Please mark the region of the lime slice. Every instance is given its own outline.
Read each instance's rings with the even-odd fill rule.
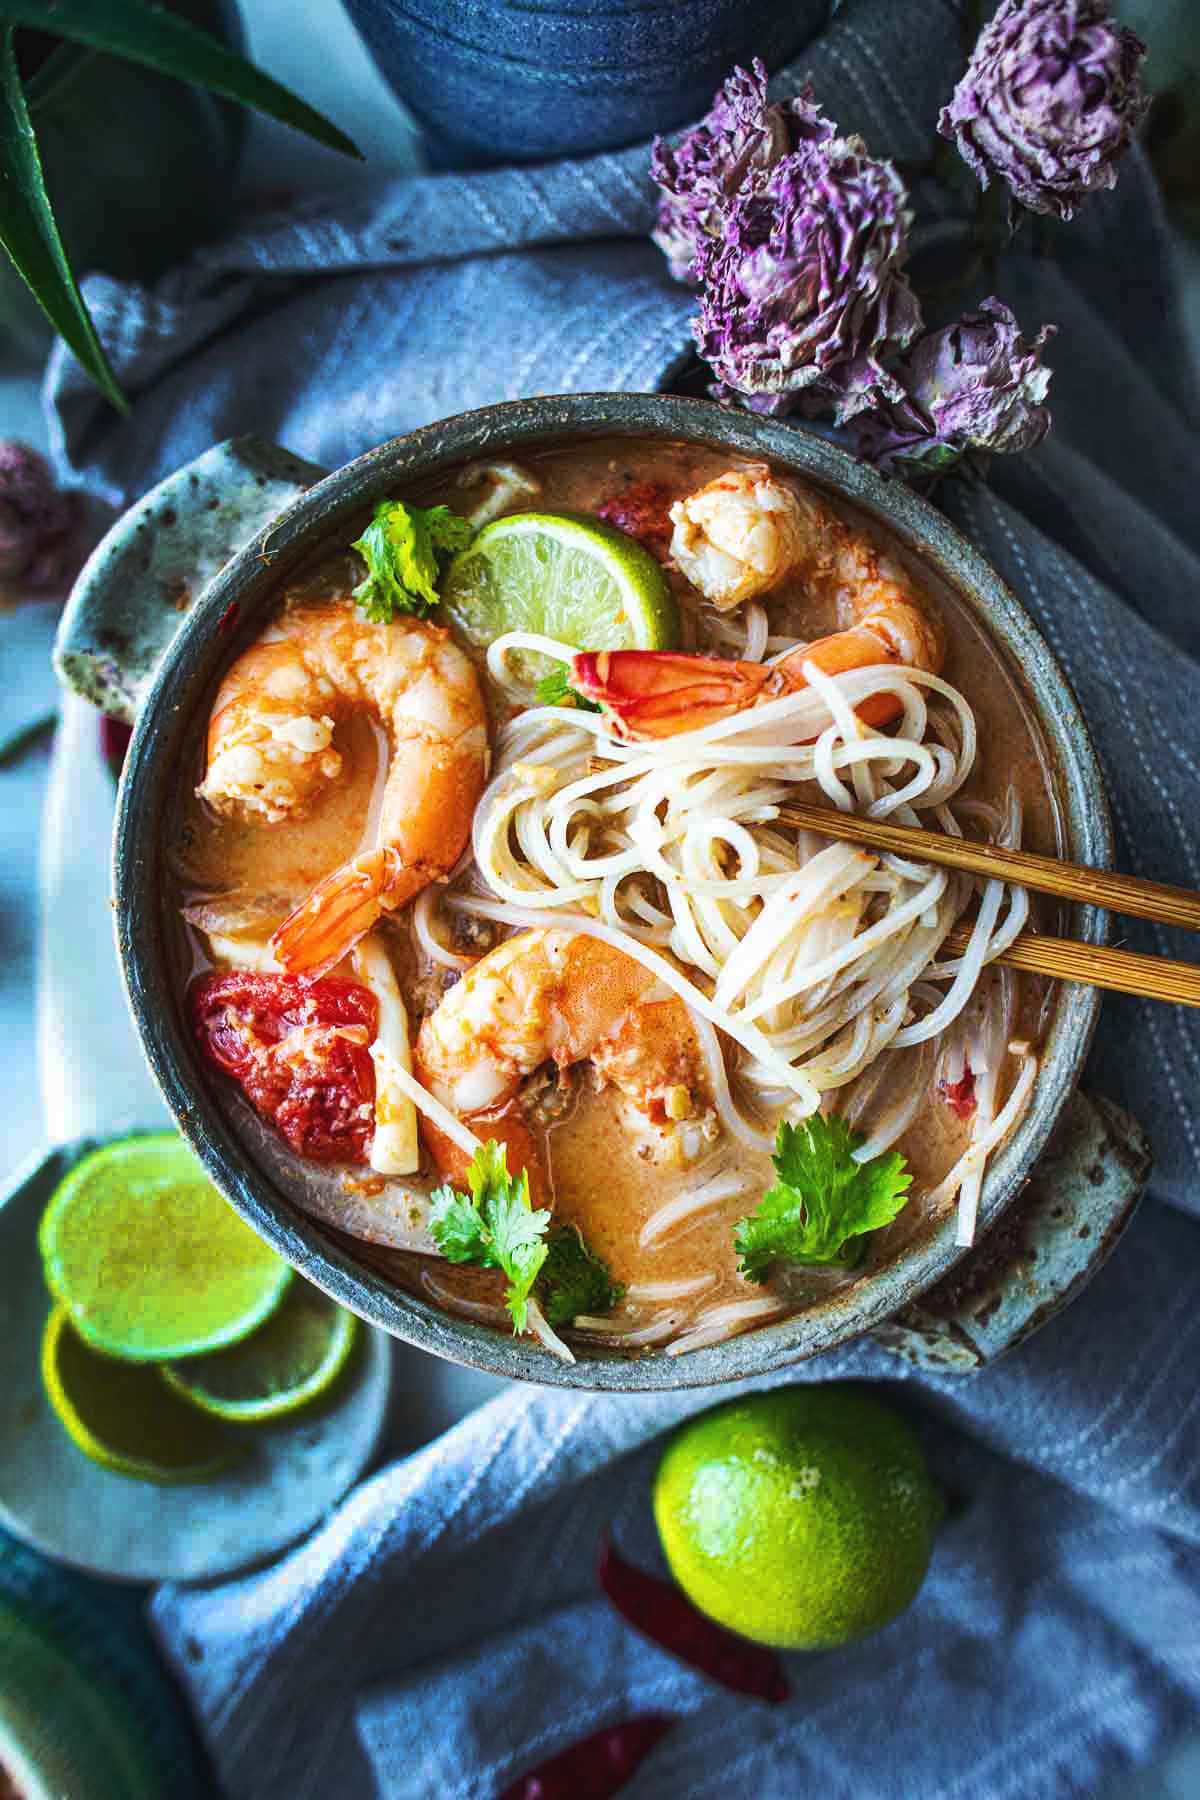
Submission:
[[[202,1481],[224,1468],[238,1451],[235,1442],[216,1422],[183,1401],[162,1381],[159,1369],[98,1354],[74,1330],[68,1308],[60,1302],[50,1313],[43,1338],[41,1360],[43,1382],[50,1404],[76,1446],[100,1466],[123,1475],[164,1484]]]
[[[509,631],[523,631],[548,636],[579,650],[670,649],[679,637],[676,601],[655,558],[627,535],[586,515],[524,513],[506,516],[485,527],[466,551],[459,552],[449,567],[441,590],[442,600],[457,628],[470,642],[483,647]],[[521,657],[523,677],[537,680],[553,666],[545,658]]]
[[[292,1271],[223,1200],[184,1141],[174,1133],[128,1138],[101,1147],[75,1166],[54,1191],[40,1224],[39,1240],[48,1286],[67,1308],[79,1334],[98,1350],[136,1361],[160,1360],[220,1348],[245,1336],[268,1317],[281,1300]]]
[[[356,1337],[357,1319],[304,1280],[295,1280],[278,1311],[247,1338],[227,1349],[163,1366],[161,1372],[172,1388],[194,1405],[229,1422],[254,1423],[287,1415],[328,1390],[345,1365]]]

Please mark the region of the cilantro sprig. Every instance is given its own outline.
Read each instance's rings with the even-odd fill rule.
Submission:
[[[572,706],[580,710],[600,713],[603,708],[583,695],[569,683],[566,666],[559,664],[536,684],[536,697],[541,704],[549,705]]]
[[[431,1195],[430,1230],[435,1242],[450,1262],[501,1269],[508,1279],[505,1298],[517,1334],[527,1330],[529,1299],[535,1295],[550,1325],[569,1323],[578,1313],[604,1312],[616,1304],[623,1290],[612,1281],[605,1264],[588,1249],[577,1229],[564,1225],[551,1230],[552,1214],[531,1205],[527,1172],[509,1175],[505,1146],[492,1138],[477,1151],[467,1169],[468,1194],[444,1184]]]
[[[779,1179],[764,1195],[754,1214],[735,1225],[735,1242],[740,1272],[756,1282],[765,1282],[774,1263],[856,1266],[865,1252],[864,1234],[890,1223],[906,1205],[912,1178],[900,1153],[886,1152],[859,1163],[852,1154],[865,1142],[837,1115],[817,1115],[796,1126],[781,1122],[773,1159]]]
[[[353,545],[367,564],[367,576],[352,592],[373,622],[387,622],[398,612],[425,616],[439,604],[437,585],[445,564],[454,553],[468,546],[475,532],[468,521],[444,505],[424,509],[386,500],[377,503],[371,522]]]
[[[527,1172],[514,1177],[508,1173],[505,1147],[492,1138],[475,1153],[466,1173],[470,1194],[463,1194],[448,1184],[438,1188],[431,1197],[430,1229],[435,1242],[449,1261],[502,1269],[508,1280],[505,1297],[517,1334],[526,1330],[529,1298],[535,1280],[549,1253],[544,1238],[552,1218],[547,1209],[532,1209]]]

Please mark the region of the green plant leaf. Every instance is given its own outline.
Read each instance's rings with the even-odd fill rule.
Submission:
[[[46,191],[37,146],[17,68],[12,27],[0,27],[0,241],[49,320],[116,408],[126,411],[126,404],[72,273]]]
[[[334,149],[362,160],[355,144],[328,119],[241,56],[225,48],[215,37],[149,0],[47,0],[0,0],[0,15],[6,23],[29,26],[147,66],[263,112]]]

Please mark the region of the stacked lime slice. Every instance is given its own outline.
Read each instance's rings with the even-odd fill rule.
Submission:
[[[355,1335],[354,1317],[300,1280],[238,1217],[208,1180],[188,1146],[173,1133],[122,1139],[87,1155],[59,1184],[44,1213],[38,1237],[47,1281],[56,1302],[47,1321],[42,1350],[42,1378],[51,1405],[77,1446],[105,1468],[137,1478],[163,1482],[202,1480],[226,1467],[245,1444],[228,1426],[264,1423],[290,1413],[328,1391],[348,1361]]]

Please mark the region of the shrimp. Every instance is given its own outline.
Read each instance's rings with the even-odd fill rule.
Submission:
[[[800,565],[805,556],[806,508],[794,490],[773,478],[766,464],[753,464],[741,470],[729,470],[669,509],[674,529],[669,550],[677,569],[719,610],[728,610],[774,586]]]
[[[718,607],[727,607],[791,575],[804,583],[812,597],[833,602],[843,629],[795,649],[774,663],[762,664],[683,653],[624,651],[579,654],[574,658],[572,684],[608,709],[620,736],[661,737],[696,728],[806,686],[802,665],[809,660],[828,675],[876,665],[904,665],[937,674],[944,660],[945,642],[941,621],[923,603],[903,566],[811,495],[802,496],[770,477],[764,464],[745,471],[730,471],[672,510],[678,539],[685,523],[690,531],[704,521],[708,537],[685,572]],[[859,718],[870,727],[886,724],[903,709],[894,694],[867,695],[856,707]],[[673,554],[683,568],[677,542]]]
[[[209,723],[207,770],[197,794],[221,813],[265,826],[302,818],[342,772],[343,760],[333,741],[338,718],[364,710],[387,731],[390,757],[372,846],[327,875],[275,930],[269,947],[281,969],[316,976],[330,969],[380,918],[450,871],[464,848],[488,766],[488,734],[483,697],[472,665],[445,631],[413,618],[368,623],[348,601],[286,609],[264,636],[233,663],[218,692]]]
[[[708,1066],[686,1007],[644,965],[595,937],[557,928],[522,931],[483,956],[422,1023],[413,1060],[418,1078],[438,1100],[483,1135],[502,1139],[510,1151],[510,1167],[527,1167],[535,1190],[545,1184],[532,1134],[514,1105],[522,1080],[549,1059],[561,1069],[589,1059],[598,1078],[619,1090],[640,1138],[639,1154],[656,1161],[689,1160],[717,1131]],[[426,1120],[424,1130],[438,1167],[453,1177],[462,1173],[463,1153]]]

